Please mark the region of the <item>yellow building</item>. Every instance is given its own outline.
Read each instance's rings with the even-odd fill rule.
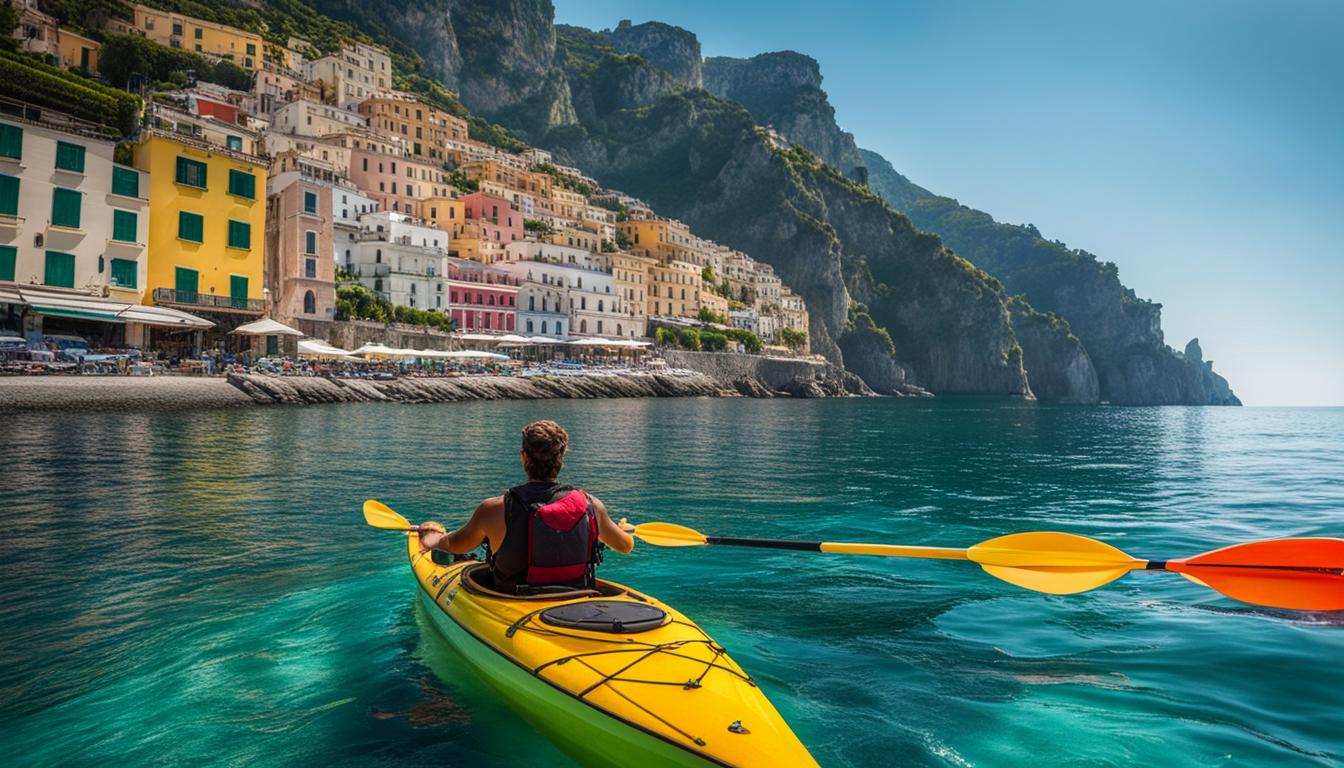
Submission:
[[[265,43],[259,34],[173,12],[160,10],[135,3],[133,32],[163,45],[231,61],[249,71],[260,69],[265,53]]]
[[[261,158],[155,129],[146,129],[148,137],[134,148],[135,167],[149,174],[149,227],[144,302],[168,306],[204,316],[217,324],[213,334],[217,343],[228,330],[261,316],[264,309],[263,282],[267,166]]]
[[[419,210],[423,219],[433,227],[448,233],[450,241],[462,236],[463,227],[467,222],[464,209],[464,203],[460,199],[441,196],[424,198],[419,201]]]
[[[720,323],[728,323],[729,304],[727,299],[715,293],[710,285],[702,285],[698,298],[700,307],[707,309],[719,318]]]

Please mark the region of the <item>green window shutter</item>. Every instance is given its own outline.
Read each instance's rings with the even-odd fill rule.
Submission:
[[[138,218],[136,213],[118,209],[113,209],[113,229],[112,240],[131,243],[137,242]]]
[[[317,193],[305,191],[304,194],[304,210],[308,213],[317,213],[318,209],[318,200]]]
[[[4,245],[0,247],[0,281],[14,281],[16,270],[16,262],[17,250],[15,246]]]
[[[79,173],[83,173],[85,166],[85,148],[81,145],[58,141],[56,147],[55,168]]]
[[[198,292],[198,272],[192,268],[175,267],[175,291],[178,295],[178,300],[193,303]]]
[[[112,178],[112,193],[118,195],[139,198],[139,174],[133,170],[114,166]]]
[[[75,257],[71,254],[52,251],[46,251],[45,258],[44,284],[51,286],[73,288],[75,280]]]
[[[20,185],[20,179],[15,176],[0,174],[0,215],[17,216]]]
[[[57,187],[53,189],[53,201],[51,221],[52,225],[79,229],[81,220],[81,213],[82,195],[74,190]]]
[[[244,276],[230,275],[230,296],[232,306],[236,308],[246,308],[248,296],[248,278]]]
[[[203,163],[179,156],[176,160],[176,183],[201,189],[205,189],[207,184],[207,166]]]
[[[199,214],[183,211],[179,215],[179,222],[178,239],[198,243],[203,243],[203,217]]]
[[[136,261],[114,258],[111,261],[111,278],[112,284],[120,287],[133,289],[138,287],[138,266]]]
[[[228,246],[232,248],[246,249],[250,249],[250,223],[233,220],[229,220],[228,225]]]
[[[22,149],[23,131],[20,127],[0,122],[0,156],[16,159],[21,159]]]
[[[251,199],[255,199],[255,174],[229,169],[229,193],[236,196]]]
[[[307,231],[305,234],[305,254],[310,255],[315,255],[317,252],[317,233],[313,231]]]

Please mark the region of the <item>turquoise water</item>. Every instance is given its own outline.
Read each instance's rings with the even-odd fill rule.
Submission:
[[[0,514],[0,737],[7,765],[116,764],[295,765],[456,765],[491,757],[505,765],[563,766],[563,758],[494,701],[427,627],[407,573],[401,538],[364,527],[358,505],[376,496],[412,518],[451,521],[516,478],[516,430],[533,417],[555,417],[570,429],[574,447],[565,475],[634,520],[672,520],[718,534],[964,546],[1001,533],[1043,528],[1094,535],[1142,557],[1174,558],[1241,541],[1288,535],[1344,535],[1344,409],[1063,408],[1011,402],[951,399],[930,401],[784,401],[706,400],[331,406],[182,415],[39,415],[6,417]],[[758,680],[823,765],[1338,765],[1344,752],[1344,616],[1295,614],[1237,604],[1171,574],[1138,573],[1089,594],[1057,597],[1017,590],[966,564],[727,549],[658,549],[641,545],[631,557],[609,555],[604,574],[666,599],[704,625]]]

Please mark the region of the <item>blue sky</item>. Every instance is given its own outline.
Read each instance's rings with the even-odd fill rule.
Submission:
[[[934,0],[889,3],[600,0],[556,0],[556,21],[601,29],[623,20],[668,22],[696,32],[705,55],[748,56],[767,51],[796,50],[818,59],[839,124],[917,183],[1013,223],[1033,223],[1045,234],[1119,264],[1122,280],[1141,296],[1162,303],[1167,342],[1180,349],[1193,335],[1247,404],[1344,404],[1344,3],[1329,0],[1273,2],[1013,2]]]

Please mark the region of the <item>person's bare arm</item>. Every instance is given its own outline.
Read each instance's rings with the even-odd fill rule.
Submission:
[[[497,530],[501,526],[503,515],[503,496],[498,496],[484,500],[475,510],[467,522],[455,531],[448,533],[428,527],[431,524],[422,524],[420,536],[422,550],[436,549],[457,554],[467,553],[479,547],[485,540],[490,539],[494,545],[500,534]]]
[[[599,539],[609,547],[623,554],[627,554],[632,551],[635,543],[634,538],[628,531],[634,528],[627,525],[623,529],[622,525],[612,520],[604,504],[597,497],[589,495],[598,514]]]

